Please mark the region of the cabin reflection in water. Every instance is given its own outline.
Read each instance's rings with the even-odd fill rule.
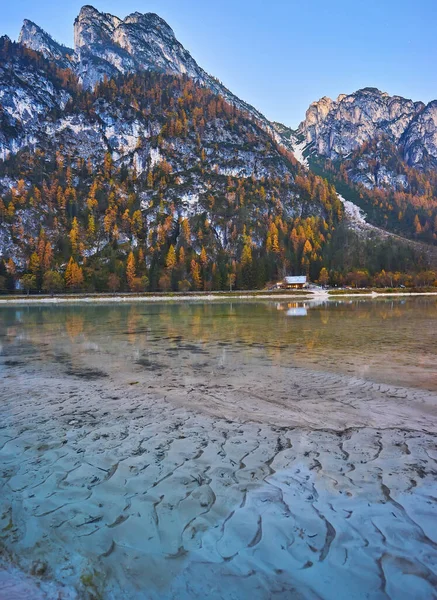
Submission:
[[[301,307],[293,307],[288,309],[286,313],[287,316],[294,317],[298,317],[307,316],[307,308],[305,307],[299,306]]]
[[[295,317],[308,316],[308,309],[311,305],[308,303],[301,303],[294,302],[292,303],[286,303],[288,304],[278,303],[276,307],[278,311],[285,311],[286,316]]]

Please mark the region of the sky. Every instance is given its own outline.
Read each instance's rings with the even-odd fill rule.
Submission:
[[[92,4],[99,10],[123,17],[133,12],[156,12],[170,24],[179,40],[205,70],[219,79],[234,93],[254,106],[270,119],[295,127],[301,122],[310,103],[324,96],[335,98],[341,93],[350,93],[364,87],[376,87],[387,92],[426,102],[437,98],[436,64],[437,60],[437,0],[249,0],[95,0]],[[24,18],[34,21],[59,41],[69,46],[73,46],[73,22],[84,2],[73,0],[0,0],[0,35],[6,34],[12,39],[17,39]]]

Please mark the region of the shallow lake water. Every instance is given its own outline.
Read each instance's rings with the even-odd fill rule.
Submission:
[[[277,366],[306,366],[386,382],[437,390],[437,299],[431,297],[401,300],[351,300],[316,303],[234,302],[128,305],[25,306],[0,309],[0,336],[3,365],[20,360],[24,369],[36,360],[48,363],[70,361],[87,356],[100,367],[129,368],[138,364],[150,369],[181,368],[185,371],[202,366],[214,367],[237,362]]]
[[[10,598],[106,598],[111,599],[230,598],[437,598],[437,464],[437,298],[416,298],[331,300],[323,303],[285,302],[139,303],[53,306],[17,305],[0,308],[0,545],[4,558],[0,581]]]

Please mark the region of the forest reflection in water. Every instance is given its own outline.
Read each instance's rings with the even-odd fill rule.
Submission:
[[[208,367],[229,362],[270,364],[274,366],[306,366],[319,370],[333,371],[383,382],[437,390],[435,331],[437,322],[437,302],[434,297],[380,300],[356,299],[318,303],[262,302],[168,303],[115,305],[24,306],[3,308],[0,312],[0,352],[6,361],[23,361],[23,368],[34,361],[86,360],[96,368],[129,370],[133,362],[147,367],[189,369],[194,364]]]

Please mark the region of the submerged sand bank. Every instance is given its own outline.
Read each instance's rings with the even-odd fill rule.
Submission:
[[[76,295],[48,296],[22,296],[0,297],[0,306],[4,306],[12,304],[62,304],[83,303],[87,304],[98,303],[129,303],[134,302],[145,303],[150,302],[154,303],[165,302],[199,302],[245,300],[300,300],[304,301],[315,297],[311,292],[291,293],[272,293],[266,292],[246,293],[242,292],[240,293],[212,293],[190,294],[185,295],[176,293],[139,295],[134,294],[96,295],[88,295],[84,294]],[[327,294],[323,294],[323,297],[327,296]]]
[[[185,295],[181,294],[162,294],[141,296],[128,294],[106,295],[87,295],[43,296],[22,296],[0,297],[0,307],[17,304],[30,305],[47,305],[117,303],[148,303],[171,302],[181,303],[192,302],[233,301],[247,300],[258,301],[267,300],[280,302],[289,300],[306,302],[336,299],[366,298],[371,299],[389,297],[398,298],[437,296],[437,292],[383,292],[367,291],[336,294],[332,291],[314,291],[295,293],[258,292],[254,293],[210,293]]]
[[[203,366],[198,377],[185,373],[149,371],[106,373],[84,363],[73,370],[36,362],[24,379],[17,364],[7,366],[0,394],[2,410],[0,457],[3,472],[0,505],[1,542],[24,570],[30,572],[37,561],[44,566],[42,580],[53,579],[66,586],[60,598],[155,599],[308,598],[404,598],[427,599],[436,597],[437,531],[435,516],[437,489],[437,444],[436,395],[422,390],[378,384],[354,378],[303,369],[244,369],[243,373],[207,373]]]

